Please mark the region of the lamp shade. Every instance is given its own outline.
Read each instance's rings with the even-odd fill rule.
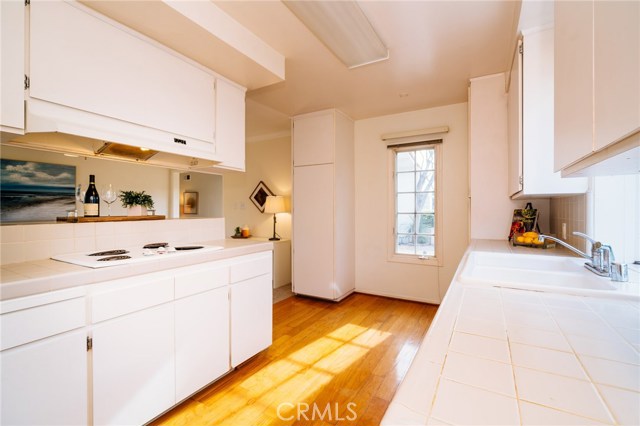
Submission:
[[[272,214],[284,212],[286,211],[285,209],[284,196],[267,196],[264,212]]]

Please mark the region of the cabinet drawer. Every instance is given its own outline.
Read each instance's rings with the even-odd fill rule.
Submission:
[[[211,266],[199,269],[200,270],[191,271],[176,275],[175,280],[175,298],[177,299],[200,293],[227,285],[229,282],[229,268],[225,266],[211,265]]]
[[[235,283],[272,272],[272,251],[253,255],[249,255],[238,259],[237,263],[233,263],[230,267],[230,282]]]
[[[0,318],[1,333],[0,350],[3,350],[85,326],[86,320],[86,308],[85,299],[81,297],[4,314]]]
[[[91,307],[91,322],[95,323],[113,318],[161,304],[172,301],[174,297],[174,280],[172,276],[168,278],[157,278],[135,283],[135,279],[126,279],[132,283],[127,286],[118,285],[121,283],[113,283],[117,288],[99,293],[93,294],[90,299]]]

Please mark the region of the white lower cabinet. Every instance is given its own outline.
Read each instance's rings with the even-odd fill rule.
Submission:
[[[87,367],[86,330],[81,329],[2,351],[0,355],[1,381],[1,408],[0,425],[87,425]]]
[[[0,349],[0,425],[82,425],[87,423],[88,381],[86,330],[86,308],[84,288],[50,292],[0,302]]]
[[[176,387],[176,402],[181,401],[224,374],[230,370],[229,355],[229,293],[228,286],[216,289],[175,301]]]
[[[170,302],[98,324],[93,329],[93,417],[95,425],[117,424],[122,425],[144,424],[175,404],[174,310]]]
[[[272,341],[272,275],[268,274],[231,285],[231,333],[232,337],[231,360],[232,367],[235,367],[271,345]]]
[[[232,265],[230,270],[231,334],[231,367],[236,367],[256,354],[270,346],[272,341],[272,251],[255,255],[244,256],[242,261]]]
[[[272,344],[272,252],[268,251],[165,271],[0,302],[0,362],[1,402],[0,425],[57,425],[136,425],[148,422]]]

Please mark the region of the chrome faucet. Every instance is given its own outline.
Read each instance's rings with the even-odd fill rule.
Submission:
[[[557,238],[541,234],[539,236],[539,240],[549,239],[556,242],[582,257],[591,261],[584,264],[585,268],[600,276],[609,277],[615,281],[628,281],[627,269],[625,264],[614,263],[615,257],[611,245],[604,245],[600,242],[595,240],[583,233],[577,231],[572,234],[588,240],[591,244],[591,255],[584,252]]]

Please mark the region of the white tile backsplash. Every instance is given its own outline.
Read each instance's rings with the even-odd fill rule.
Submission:
[[[3,243],[13,243],[20,242],[24,241],[24,227],[19,225],[7,225],[5,226],[0,226],[0,238]]]
[[[15,242],[5,243],[3,242],[0,247],[0,261],[2,265],[7,264],[16,263],[25,261],[25,248],[23,242]]]
[[[562,223],[566,223],[567,233],[567,237],[566,242],[583,251],[586,249],[586,241],[579,237],[571,235],[573,231],[586,232],[586,196],[582,194],[576,196],[553,198],[550,199],[550,229],[546,230],[542,229],[542,233],[549,232],[560,238],[562,237]]]
[[[65,223],[8,225],[0,226],[0,264],[4,265],[48,258],[53,255],[68,253],[110,249],[141,245],[152,242],[167,242],[173,245],[224,239],[224,219],[220,218],[202,219],[112,222],[90,223]]]

